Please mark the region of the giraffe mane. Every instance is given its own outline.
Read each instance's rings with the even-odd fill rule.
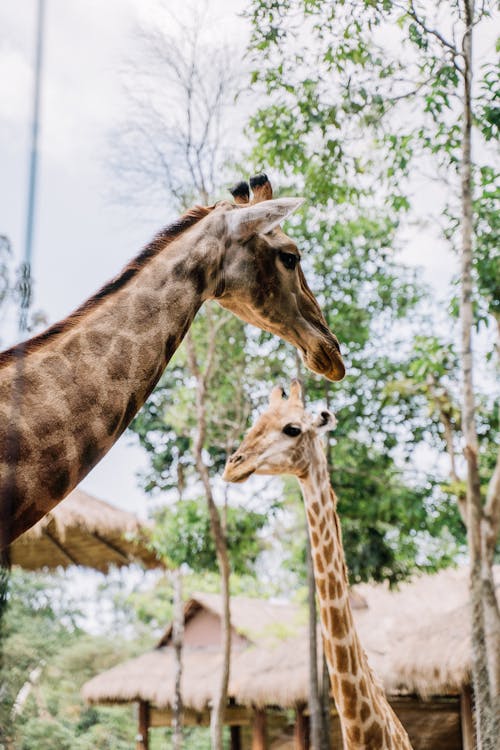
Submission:
[[[80,320],[97,307],[105,300],[120,290],[132,279],[157,255],[182,234],[209,214],[216,206],[202,206],[196,205],[187,211],[173,223],[160,230],[138,255],[133,258],[122,270],[119,274],[105,284],[95,293],[64,319],[55,323],[39,334],[0,353],[0,369],[44,346],[56,337],[69,330]]]

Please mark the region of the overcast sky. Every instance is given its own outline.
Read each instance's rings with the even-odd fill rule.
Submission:
[[[133,33],[138,21],[154,18],[158,3],[149,0],[47,0],[38,193],[34,248],[35,308],[43,310],[51,323],[68,314],[136,254],[157,229],[174,217],[168,208],[147,217],[127,206],[113,204],[113,177],[109,167],[110,139],[124,117],[126,103],[120,71],[137,43]],[[36,0],[8,0],[0,3],[0,232],[8,235],[19,260],[23,251],[29,150]],[[128,509],[145,514],[146,503],[142,492],[137,488],[136,471],[146,463],[141,452],[126,434],[82,484],[87,491]],[[425,233],[409,230],[403,258],[409,262],[423,265],[422,277],[435,286],[437,296],[443,294],[456,262],[447,249]],[[244,22],[235,15],[245,4],[241,1],[228,3],[218,0],[212,5],[219,21],[211,29],[212,38],[236,40],[243,52],[247,30]],[[0,336],[3,345],[13,343],[14,327],[6,321]],[[429,186],[420,198],[422,207],[433,205],[433,186]],[[186,10],[186,5],[172,0],[172,8]]]
[[[68,314],[134,256],[156,231],[175,217],[168,207],[152,216],[113,203],[113,176],[108,164],[110,139],[122,120],[126,109],[122,71],[137,42],[134,32],[138,23],[155,17],[158,3],[148,0],[46,0],[46,24],[41,115],[39,173],[33,263],[35,286],[34,308],[43,310],[51,323]],[[30,137],[36,7],[35,0],[0,2],[0,233],[7,234],[19,261],[23,254]],[[145,463],[142,450],[131,445],[132,439],[125,435],[107,456],[82,483],[82,487],[99,497],[131,510],[146,511],[144,495],[137,487],[136,473]],[[224,3],[220,1],[211,4],[219,20],[212,32],[214,38],[244,39],[244,28],[235,15],[242,2]],[[10,320],[2,321],[1,344],[12,344],[16,334],[12,311]],[[177,11],[187,6],[176,1],[170,4]]]

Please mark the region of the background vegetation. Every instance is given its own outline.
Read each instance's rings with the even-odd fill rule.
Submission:
[[[189,203],[223,196],[228,172],[233,181],[265,169],[282,193],[305,195],[307,205],[286,227],[302,252],[305,273],[344,352],[348,376],[335,385],[302,370],[290,346],[246,326],[214,305],[202,312],[131,429],[148,456],[149,468],[139,482],[155,499],[153,546],[169,565],[183,571],[185,593],[196,589],[219,590],[220,557],[206,500],[205,470],[227,552],[231,591],[306,598],[305,522],[300,496],[292,482],[255,483],[245,497],[218,481],[224,462],[276,382],[286,383],[299,371],[311,408],[326,405],[337,413],[338,427],[328,446],[332,482],[336,488],[351,582],[388,581],[392,586],[418,571],[430,572],[467,559],[466,472],[460,449],[462,438],[457,284],[452,285],[445,300],[439,303],[420,280],[420,270],[401,263],[398,254],[409,228],[426,222],[418,195],[430,182],[442,185],[434,215],[437,234],[458,251],[461,239],[460,188],[463,106],[459,37],[463,2],[434,4],[363,0],[252,0],[245,15],[252,35],[246,58],[250,70],[228,75],[229,52],[218,50],[213,67],[202,64],[213,53],[190,28],[166,55],[169,30],[147,29],[142,38],[145,54],[134,62],[130,81],[140,81],[144,97],[131,103],[131,116],[112,157],[124,193],[138,177],[182,208]],[[110,602],[121,632],[92,636],[63,578],[14,573],[4,637],[8,681],[2,686],[1,701],[8,712],[15,749],[129,748],[137,728],[132,708],[88,708],[79,699],[79,687],[92,675],[150,646],[172,615],[172,582],[159,576],[154,586],[102,583],[101,596]],[[491,50],[475,72],[472,106],[475,155],[473,174],[474,326],[477,337],[475,390],[477,406],[478,462],[483,501],[498,458],[499,414],[494,384],[498,366],[500,310],[500,274],[496,172],[492,154],[499,127],[497,50]],[[229,153],[224,149],[226,117],[236,99],[243,111],[249,86],[258,105],[247,118],[245,140]],[[178,88],[176,120],[147,96],[173,80]],[[478,29],[490,34],[494,4],[485,2],[477,12]],[[185,747],[209,747],[206,733],[185,732]],[[206,157],[200,172],[192,168],[195,153]],[[205,92],[203,109],[192,105]]]

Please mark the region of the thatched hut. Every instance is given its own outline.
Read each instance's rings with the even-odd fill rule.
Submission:
[[[467,599],[467,570],[446,570],[434,576],[422,576],[394,591],[382,585],[365,585],[357,587],[352,600],[356,624],[371,664],[385,686],[393,706],[410,734],[415,750],[472,750],[470,691],[470,638]],[[231,735],[233,748],[305,747],[304,728],[307,724],[308,674],[308,637],[305,611],[297,606],[235,596],[232,601],[233,647],[226,723],[232,727]],[[117,666],[95,677],[83,686],[83,697],[91,703],[139,702],[139,749],[148,749],[148,729],[171,724],[174,683],[174,661],[170,626],[154,650]],[[196,594],[186,603],[182,690],[186,723],[208,725],[210,708],[219,663],[221,601],[218,595]],[[341,747],[339,723],[332,705],[332,747]],[[500,584],[499,567],[495,573]],[[292,712],[296,720],[290,724]]]
[[[65,499],[27,531],[17,538],[10,547],[10,560],[13,565],[18,565],[28,570],[53,569],[75,565],[93,568],[106,573],[111,566],[123,567],[137,561],[147,568],[159,568],[161,564],[144,541],[144,526],[135,515],[96,498],[80,489],[75,489]]]

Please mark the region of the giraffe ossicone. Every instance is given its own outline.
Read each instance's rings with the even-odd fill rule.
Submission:
[[[66,496],[114,444],[153,389],[204,301],[213,299],[245,321],[285,339],[298,348],[309,368],[335,381],[344,376],[344,367],[337,339],[330,330],[300,268],[300,256],[296,245],[279,227],[279,223],[296,209],[302,199],[273,198],[270,184],[264,174],[252,181],[253,200],[249,188],[239,190],[236,204],[225,201],[210,207],[195,207],[162,232],[110,282],[66,318],[35,337],[0,354],[0,549],[4,548]]]
[[[323,642],[333,696],[339,715],[345,746],[348,750],[412,750],[407,733],[390,705],[381,686],[374,676],[357,634],[349,600],[348,581],[339,520],[336,508],[336,497],[331,484],[322,435],[335,427],[336,419],[330,411],[324,410],[312,415],[305,409],[300,383],[296,380],[291,383],[288,399],[281,387],[275,387],[271,393],[267,410],[259,416],[244,438],[239,448],[227,461],[223,477],[228,482],[243,482],[252,474],[267,475],[291,474],[297,477],[304,497],[320,613]]]

